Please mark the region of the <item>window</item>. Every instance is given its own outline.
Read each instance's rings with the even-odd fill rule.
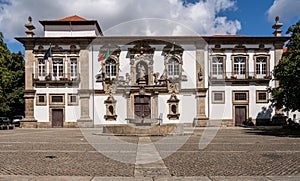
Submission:
[[[268,103],[268,95],[267,91],[263,90],[258,90],[260,91],[256,91],[256,102],[259,103]]]
[[[50,103],[51,104],[62,104],[60,105],[64,104],[64,94],[54,94],[49,96],[50,98],[49,97]]]
[[[45,60],[41,59],[39,59],[38,62],[38,76],[40,77],[44,77],[45,75]]]
[[[76,78],[77,76],[77,59],[71,59],[70,68],[70,77],[72,78]]]
[[[61,59],[57,59],[59,60],[53,60],[53,76],[56,77],[63,77],[63,60]]]
[[[235,100],[247,100],[247,98],[246,93],[235,93]]]
[[[68,105],[78,105],[78,95],[76,94],[68,94]]]
[[[255,64],[256,72],[256,77],[259,78],[264,78],[267,74],[267,57],[257,57],[256,60],[256,66]]]
[[[224,99],[225,93],[224,91],[213,91],[212,94],[212,103],[215,104],[221,104],[225,103],[225,97]]]
[[[223,76],[223,69],[224,71],[223,67],[224,59],[223,57],[213,57],[212,60],[212,77],[217,78],[222,78]]]
[[[240,78],[245,78],[246,70],[246,57],[234,57],[233,72],[235,77]]]
[[[37,94],[36,97],[36,105],[40,106],[45,105],[47,104],[46,95],[47,94]]]
[[[105,65],[105,69],[106,77],[116,77],[116,64],[115,60],[111,59],[107,59],[109,60],[106,60]]]
[[[232,94],[233,98],[233,103],[236,104],[240,104],[238,103],[244,104],[248,104],[249,98],[248,99],[249,95],[249,92],[247,91],[233,91],[233,96]]]
[[[172,77],[177,76],[179,76],[179,63],[177,59],[171,58],[168,62],[168,76]]]

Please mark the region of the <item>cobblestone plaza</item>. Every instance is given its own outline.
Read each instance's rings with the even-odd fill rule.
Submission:
[[[85,180],[104,180],[117,179],[122,180],[126,179],[157,180],[179,179],[202,180],[223,180],[236,178],[259,180],[298,180],[300,175],[300,158],[299,154],[300,148],[299,134],[288,134],[282,130],[262,130],[242,128],[221,128],[210,144],[204,149],[199,149],[199,141],[206,128],[197,128],[192,135],[188,135],[186,143],[176,151],[171,149],[179,142],[174,141],[185,136],[175,136],[170,142],[162,144],[158,142],[162,137],[148,137],[126,136],[118,137],[124,142],[129,144],[118,145],[112,141],[112,136],[98,134],[93,134],[97,141],[96,146],[89,143],[80,129],[63,129],[24,129],[0,130],[0,175],[0,180],[22,179],[45,178],[56,176],[64,176],[59,178],[66,181],[70,177]],[[116,155],[134,161],[132,162],[121,162],[116,159],[107,157],[103,150],[112,153],[114,149]],[[163,158],[153,163],[143,163],[139,161],[148,156]],[[148,151],[139,146],[140,142],[153,143],[147,156],[142,154]],[[99,147],[106,148],[99,152]],[[116,148],[122,148],[118,152]],[[99,130],[93,129],[94,133]]]

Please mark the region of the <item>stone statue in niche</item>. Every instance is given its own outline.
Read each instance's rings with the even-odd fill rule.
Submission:
[[[153,74],[154,78],[154,82],[156,86],[157,85],[159,81],[158,82],[159,73],[158,72]]]
[[[146,71],[146,70],[144,66],[143,64],[142,66],[141,62],[138,66],[139,79],[145,79]]]
[[[126,77],[125,82],[128,86],[129,85],[131,80],[130,75],[129,73],[126,73]]]

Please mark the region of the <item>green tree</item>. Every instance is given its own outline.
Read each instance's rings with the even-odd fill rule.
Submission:
[[[274,74],[275,80],[279,81],[279,87],[275,88],[271,90],[272,95],[272,99],[273,105],[277,108],[284,108],[285,110],[300,111],[300,19],[296,24],[291,26],[285,34],[291,34],[291,37],[287,44],[287,51],[284,57],[280,60],[278,64],[274,69]]]
[[[25,73],[24,60],[21,52],[15,53],[11,53],[4,42],[2,33],[0,31],[0,116],[8,116],[10,117],[16,114],[24,114],[24,101],[23,97],[25,77]]]

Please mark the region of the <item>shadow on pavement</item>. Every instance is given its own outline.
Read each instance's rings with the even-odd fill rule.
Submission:
[[[270,127],[265,127],[261,128],[255,127],[253,127],[245,131],[246,134],[250,134],[261,135],[269,136],[286,137],[293,137],[300,138],[300,129],[285,129],[281,127],[274,127],[276,128]]]

